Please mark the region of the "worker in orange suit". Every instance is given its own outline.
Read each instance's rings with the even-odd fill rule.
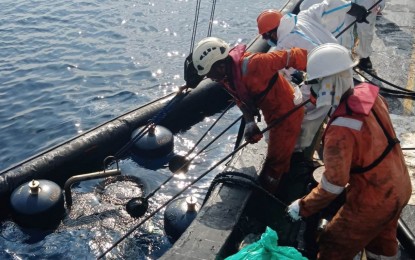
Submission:
[[[398,220],[402,210],[411,196],[411,182],[402,151],[392,125],[385,100],[378,94],[379,88],[368,83],[362,83],[353,87],[352,69],[357,63],[352,60],[350,51],[338,44],[328,43],[319,46],[309,53],[307,64],[307,79],[316,98],[316,106],[331,104],[330,120],[323,136],[324,171],[320,182],[309,194],[289,205],[288,214],[295,220],[313,215],[326,207],[341,194],[346,194],[345,202],[320,235],[318,259],[351,259],[365,248],[367,259],[397,259],[398,247],[396,234]]]
[[[209,78],[222,83],[226,90],[233,96],[242,112],[246,121],[245,132],[245,139],[251,143],[256,143],[262,138],[262,134],[254,119],[260,108],[267,124],[282,116],[295,107],[294,98],[294,89],[284,77],[280,76],[278,71],[284,68],[292,67],[301,70],[305,69],[307,53],[305,49],[295,48],[287,50],[264,53],[247,53],[245,45],[238,45],[231,49],[227,43],[217,37],[208,37],[199,42],[195,48],[192,55],[193,64],[199,75],[205,75]],[[269,137],[267,159],[260,179],[265,188],[272,192],[276,191],[280,178],[289,170],[290,160],[296,141],[301,129],[301,123],[305,112],[301,107],[281,123],[270,130]]]

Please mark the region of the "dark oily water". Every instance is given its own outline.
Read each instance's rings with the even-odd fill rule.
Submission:
[[[191,47],[190,41],[193,28],[195,1],[164,0],[160,1],[61,1],[39,1],[5,0],[0,3],[0,72],[0,135],[2,139],[0,149],[0,168],[4,169],[34,154],[68,139],[125,112],[175,90],[183,83],[183,62]],[[142,195],[143,190],[137,180],[143,183],[149,193],[172,174],[167,168],[154,167],[153,162],[128,158],[119,163],[123,174],[132,178],[104,184],[99,180],[84,181],[72,187],[73,206],[55,232],[21,228],[10,220],[1,223],[0,238],[0,259],[94,259],[140,221],[129,217],[124,205],[130,198]],[[222,37],[232,45],[240,42],[247,43],[256,35],[256,17],[263,9],[281,7],[284,2],[255,1],[242,0],[236,3],[217,1],[212,36]],[[106,256],[110,259],[156,259],[171,246],[163,232],[162,211],[129,236]],[[217,161],[232,150],[237,130],[236,126],[205,153],[192,161],[188,174],[176,176],[151,198],[147,214],[155,210]],[[204,120],[190,129],[175,136],[175,152],[184,155],[196,142],[215,120],[214,116]],[[206,36],[211,9],[211,1],[202,1],[196,41]],[[232,109],[210,133],[200,147],[212,139],[240,114],[237,109]],[[194,194],[201,203],[214,172],[194,185],[186,194]]]

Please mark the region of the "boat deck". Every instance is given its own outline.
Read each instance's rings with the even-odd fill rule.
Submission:
[[[373,55],[371,55],[373,66],[378,76],[396,85],[415,92],[415,2],[406,0],[397,0],[395,1],[387,1],[385,9],[382,12],[382,16],[378,16],[373,44]],[[414,101],[408,100],[403,101],[401,100],[390,100],[390,113],[400,115],[415,115]],[[382,83],[383,87],[388,87],[386,84]]]
[[[405,0],[387,1],[386,6],[381,15],[377,17],[377,22],[373,46],[374,52],[371,58],[374,68],[378,76],[396,85],[415,92],[415,2]],[[401,218],[410,231],[415,235],[415,151],[404,151],[404,152],[411,178],[413,190],[412,197],[408,205],[404,210]],[[415,104],[413,100],[405,99],[395,99],[386,97],[389,104],[390,113],[399,116],[413,116],[415,113]],[[413,137],[411,141],[407,140],[401,141],[401,146],[415,148]],[[413,121],[406,126],[408,133],[415,133],[415,124]],[[412,259],[410,256],[403,253],[400,259]],[[391,88],[386,84],[381,82],[381,86]],[[398,230],[398,238],[400,230]]]

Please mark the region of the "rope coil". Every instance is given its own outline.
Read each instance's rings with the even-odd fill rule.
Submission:
[[[219,174],[215,177],[210,185],[203,201],[202,206],[206,203],[211,194],[216,186],[221,183],[235,185],[235,184],[244,187],[250,188],[264,193],[278,204],[284,207],[288,207],[288,205],[276,197],[271,193],[262,187],[257,180],[253,177],[249,175],[239,172],[227,171]]]

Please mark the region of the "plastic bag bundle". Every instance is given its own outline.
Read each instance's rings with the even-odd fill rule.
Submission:
[[[283,246],[278,246],[278,237],[277,233],[273,230],[267,226],[266,230],[258,241],[246,246],[237,253],[233,255],[226,258],[225,260],[250,260],[254,259],[259,260],[259,259],[268,260],[307,260],[297,249],[293,247]]]

